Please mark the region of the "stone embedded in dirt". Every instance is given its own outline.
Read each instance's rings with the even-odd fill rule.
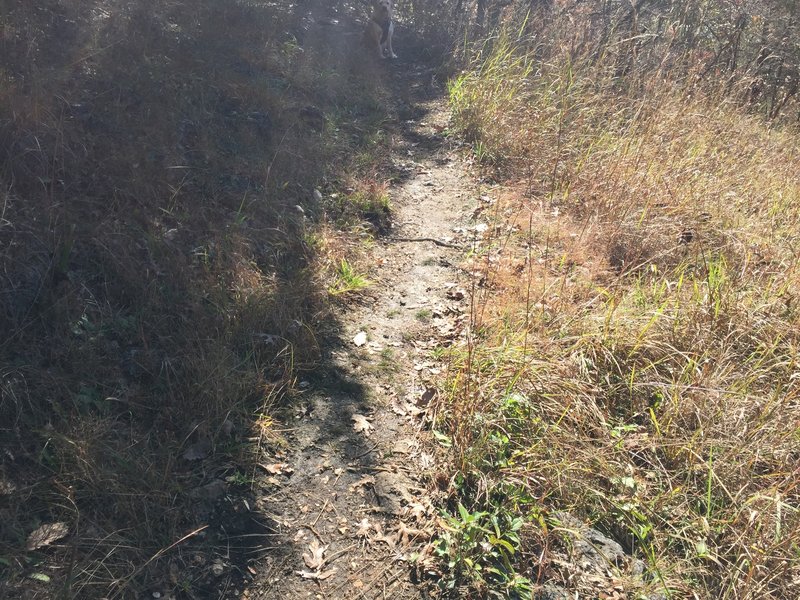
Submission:
[[[420,406],[425,407],[435,398],[437,394],[437,389],[429,387],[425,389],[425,390],[420,397],[417,403]]]
[[[222,479],[216,479],[191,491],[189,494],[192,499],[203,502],[214,502],[223,496],[227,490],[227,484]]]
[[[401,514],[403,509],[402,502],[409,503],[416,501],[416,499],[409,491],[411,484],[410,480],[402,473],[395,473],[384,471],[375,474],[374,490],[375,494],[382,509],[387,513],[397,515]]]
[[[545,584],[541,589],[537,590],[535,597],[538,600],[573,600],[574,596],[562,588],[552,584]]]
[[[225,571],[225,564],[220,561],[215,561],[211,567],[211,572],[215,577],[219,577],[223,575]]]
[[[395,442],[392,449],[394,453],[401,454],[410,454],[416,446],[416,442],[414,440],[406,439],[400,439]]]
[[[590,527],[579,519],[568,513],[562,511],[554,513],[559,525],[559,529],[569,541],[568,546],[571,555],[568,561],[563,562],[569,571],[570,586],[587,587],[597,590],[599,585],[608,598],[618,597],[623,598],[627,597],[621,581],[628,580],[636,586],[641,586],[647,577],[643,563],[627,554],[619,543],[597,530]],[[549,594],[541,597],[557,599],[574,597],[558,586],[552,586]],[[664,600],[664,595],[658,593],[640,596],[646,600]]]
[[[353,343],[358,347],[365,345],[367,341],[367,333],[362,330],[355,335],[353,339]]]
[[[446,293],[446,297],[450,299],[459,301],[464,299],[467,294],[465,290],[461,289],[451,289]]]
[[[582,568],[602,572],[611,565],[620,568],[626,565],[628,557],[619,543],[609,538],[600,532],[587,526],[579,519],[565,512],[559,512],[554,515],[563,526],[563,530],[571,541],[572,550],[574,557]]]
[[[186,451],[182,455],[185,460],[191,461],[202,460],[210,453],[212,446],[211,441],[208,437],[203,437],[195,443],[188,447]]]

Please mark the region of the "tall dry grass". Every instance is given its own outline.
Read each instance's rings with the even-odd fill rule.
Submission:
[[[795,129],[771,128],[716,89],[673,82],[664,71],[632,82],[620,80],[603,62],[552,49],[546,53],[506,34],[481,51],[472,67],[450,84],[454,128],[466,136],[486,171],[507,185],[495,198],[488,234],[469,266],[477,281],[468,341],[453,353],[448,423],[455,449],[457,498],[473,510],[513,510],[529,519],[515,557],[515,570],[533,580],[547,581],[549,530],[541,516],[568,509],[611,535],[648,565],[645,580],[629,582],[629,592],[663,591],[677,598],[794,598],[800,594],[800,394],[797,238],[800,231],[800,156]]]
[[[79,2],[3,2],[0,11],[0,505],[0,597],[139,598],[154,592],[213,596],[245,574],[244,564],[268,546],[269,517],[257,513],[243,525],[227,495],[253,498],[255,468],[277,436],[272,414],[291,393],[298,370],[312,368],[318,357],[320,327],[330,327],[327,294],[341,250],[326,243],[325,211],[344,212],[314,196],[317,186],[332,192],[340,182],[367,176],[381,158],[381,144],[367,144],[387,120],[382,72],[368,63],[338,30],[315,25],[332,7],[323,3],[95,1]],[[53,523],[67,530],[42,544],[30,535]],[[208,569],[218,557],[239,565],[218,579]],[[355,27],[353,13],[342,12],[340,28]],[[359,216],[348,211],[348,226]]]

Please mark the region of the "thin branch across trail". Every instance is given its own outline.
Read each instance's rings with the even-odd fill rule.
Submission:
[[[453,248],[453,249],[464,250],[462,246],[442,241],[434,238],[426,237],[416,237],[412,238],[400,237],[390,237],[385,239],[386,241],[391,242],[430,242],[442,247]]]

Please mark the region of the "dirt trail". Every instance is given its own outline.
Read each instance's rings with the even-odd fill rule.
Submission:
[[[362,304],[344,309],[339,317],[343,328],[326,349],[321,368],[300,385],[304,390],[292,430],[287,435],[293,450],[280,459],[288,465],[286,472],[271,478],[273,492],[264,503],[275,525],[272,548],[248,594],[258,598],[421,598],[421,593],[410,579],[409,555],[425,545],[433,511],[423,478],[435,463],[421,426],[431,393],[426,384],[438,368],[429,355],[438,340],[454,334],[467,300],[457,288],[457,266],[465,252],[455,247],[464,244],[462,233],[476,194],[462,162],[439,133],[448,121],[444,101],[426,69],[402,62],[391,65],[386,79],[401,93],[397,101],[400,117],[393,146],[392,166],[400,181],[390,189],[394,227],[374,250],[374,285]],[[446,242],[446,247],[421,238]]]

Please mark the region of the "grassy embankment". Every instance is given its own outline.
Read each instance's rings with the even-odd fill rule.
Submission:
[[[219,556],[234,562],[265,546],[266,519],[244,526],[224,493],[248,495],[257,464],[279,439],[271,412],[291,390],[297,370],[316,361],[320,326],[328,323],[328,290],[340,295],[364,282],[352,259],[367,232],[362,221],[382,217],[386,201],[372,174],[388,146],[385,125],[390,116],[380,71],[367,64],[353,40],[304,17],[306,9],[284,4],[220,2],[168,3],[99,1],[67,4],[55,1],[21,2],[0,9],[0,406],[0,562],[2,593],[17,597],[142,597],[152,591],[215,594],[228,577],[212,578],[210,566]],[[320,202],[314,187],[339,195],[334,202]],[[247,570],[225,571],[236,578]]]
[[[451,438],[456,458],[450,529],[438,548],[450,561],[449,579],[525,598],[531,582],[545,582],[559,567],[550,563],[555,510],[568,510],[612,536],[648,565],[648,588],[687,598],[794,598],[800,594],[800,369],[797,362],[800,339],[798,236],[800,232],[800,154],[796,129],[771,128],[730,97],[659,71],[635,80],[620,78],[602,59],[582,60],[567,48],[543,50],[502,36],[480,51],[472,66],[449,85],[454,128],[471,143],[477,161],[506,184],[497,190],[485,244],[469,261],[477,282],[469,338],[450,354],[453,368],[447,383],[447,415],[440,426]]]

